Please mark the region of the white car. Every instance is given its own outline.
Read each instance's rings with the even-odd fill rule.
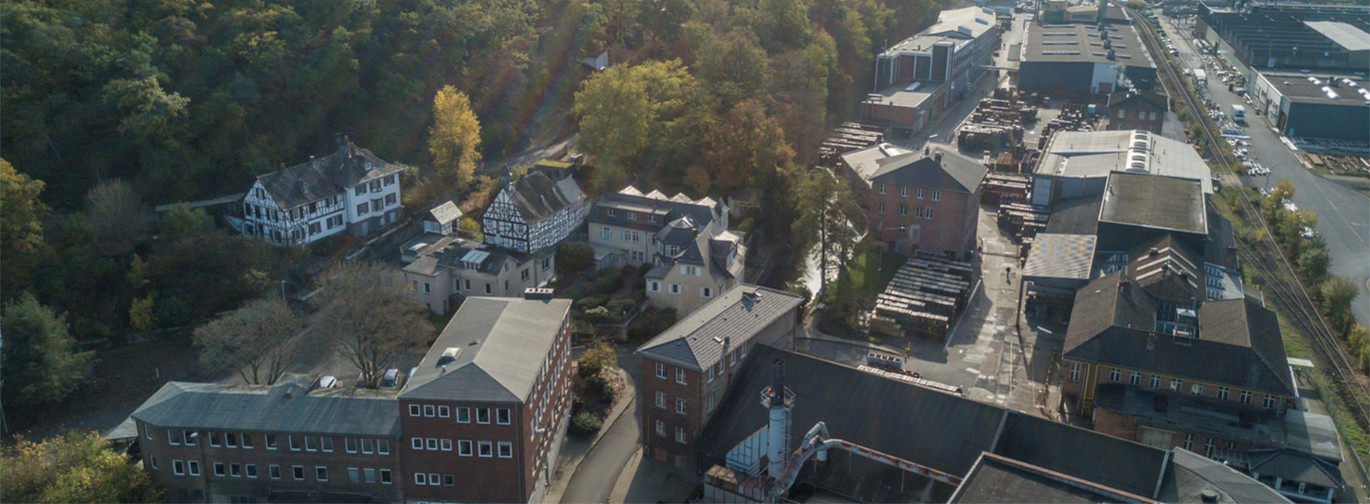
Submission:
[[[1312,239],[1317,233],[1310,227],[1304,227],[1300,235],[1302,237],[1305,239]]]

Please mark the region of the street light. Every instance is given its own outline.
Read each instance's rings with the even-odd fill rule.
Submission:
[[[286,302],[287,300],[285,290],[285,286],[286,280],[284,279],[280,281],[282,302]]]

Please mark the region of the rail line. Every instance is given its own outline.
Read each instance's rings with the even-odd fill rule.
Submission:
[[[1262,238],[1255,244],[1239,243],[1239,253],[1245,263],[1257,268],[1268,292],[1290,317],[1293,324],[1310,336],[1314,349],[1323,361],[1331,364],[1330,375],[1338,384],[1337,391],[1343,402],[1353,407],[1357,423],[1364,429],[1370,430],[1370,391],[1361,380],[1345,347],[1337,336],[1331,332],[1284,253],[1274,241],[1272,230],[1264,218],[1259,207],[1245,188],[1238,187],[1238,191],[1241,212],[1249,222],[1256,223],[1265,231]],[[1206,110],[1198,105],[1171,63],[1165,58],[1152,27],[1142,27],[1141,37],[1160,69],[1170,96],[1181,96],[1191,117],[1197,120],[1203,135],[1222,171],[1232,173],[1237,165],[1220,146],[1221,136],[1214,133],[1215,126],[1207,117]],[[1138,11],[1128,8],[1134,19],[1146,20]]]

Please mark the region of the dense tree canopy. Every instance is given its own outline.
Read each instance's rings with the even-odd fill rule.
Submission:
[[[75,352],[75,339],[70,336],[66,320],[38,302],[31,294],[25,293],[16,301],[4,305],[0,320],[0,332],[4,333],[3,360],[2,366],[4,403],[11,406],[31,406],[60,400],[76,389],[89,374],[93,356],[88,352]]]
[[[161,492],[153,482],[149,473],[130,463],[127,456],[115,452],[107,441],[103,440],[98,432],[73,432],[39,442],[22,440],[4,449],[0,462],[0,501],[13,502],[70,503],[76,502],[127,503],[148,503],[161,501]]]
[[[16,171],[8,161],[0,158],[0,295],[7,299],[17,296],[20,287],[26,285],[45,246],[41,221],[46,217],[49,211],[47,207],[39,198],[44,186],[43,182]]]

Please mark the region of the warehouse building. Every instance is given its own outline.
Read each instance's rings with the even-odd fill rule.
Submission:
[[[1257,73],[1248,92],[1254,107],[1262,111],[1271,125],[1287,137],[1348,140],[1363,142],[1370,138],[1370,87],[1370,82],[1363,77],[1318,75],[1298,73]]]

